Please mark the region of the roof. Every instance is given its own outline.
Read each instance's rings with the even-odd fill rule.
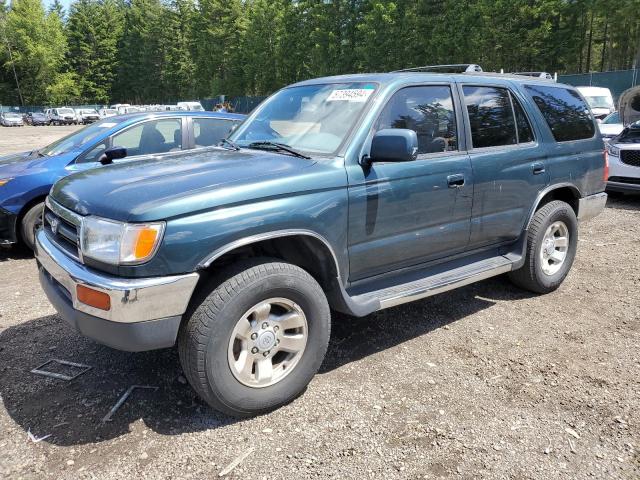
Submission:
[[[490,80],[503,80],[521,83],[534,84],[561,85],[550,79],[504,73],[487,72],[449,73],[423,72],[397,71],[399,72],[381,73],[349,74],[311,79],[294,84],[295,86],[310,85],[321,83],[364,82],[369,82],[383,84],[410,82],[447,81],[468,82],[470,78],[482,79],[486,79],[488,84]]]
[[[127,114],[110,117],[112,119],[119,119],[123,120],[128,119],[136,119],[146,117],[154,117],[177,116],[198,117],[217,118],[233,120],[243,120],[247,116],[242,114],[218,112],[196,111],[174,110],[172,111],[152,111],[138,112]]]

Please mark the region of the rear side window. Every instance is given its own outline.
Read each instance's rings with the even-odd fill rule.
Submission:
[[[464,86],[463,90],[469,117],[473,148],[482,148],[518,144],[514,115],[508,90],[503,88],[479,86]]]
[[[524,86],[540,110],[551,130],[556,141],[561,142],[592,138],[595,133],[595,127],[588,107],[577,92],[568,88],[534,85]]]
[[[525,143],[534,141],[534,137],[532,131],[531,126],[527,118],[525,113],[517,99],[512,95],[511,98],[512,99],[517,126],[518,139],[519,143]]]
[[[236,122],[224,119],[210,118],[199,118],[195,117],[193,120],[193,124],[195,143],[195,147],[197,148],[217,145],[222,139],[227,137]]]

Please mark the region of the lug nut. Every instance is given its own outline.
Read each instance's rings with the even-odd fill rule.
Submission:
[[[254,354],[258,352],[258,348],[257,347],[253,347],[251,350],[252,353]]]
[[[266,322],[265,322],[262,324],[262,328],[265,329],[269,328],[268,327],[268,323]]]
[[[270,351],[267,351],[263,353],[263,356],[266,357],[270,354]]]
[[[280,343],[280,339],[277,339],[276,344],[279,344]]]
[[[276,333],[279,329],[279,326],[275,325],[277,326],[274,326],[274,331],[276,331]]]
[[[253,340],[257,339],[258,335],[257,333],[252,333],[251,335],[251,339]]]

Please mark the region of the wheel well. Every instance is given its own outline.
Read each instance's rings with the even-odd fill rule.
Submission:
[[[569,204],[572,208],[577,216],[578,212],[579,199],[580,197],[578,192],[570,187],[560,187],[549,192],[545,194],[536,207],[536,211],[538,210],[548,203],[555,200],[559,200]]]
[[[239,247],[224,254],[213,261],[205,270],[212,273],[243,259],[257,257],[272,257],[293,264],[307,271],[321,286],[326,292],[331,288],[333,280],[338,276],[338,272],[336,262],[330,249],[324,242],[312,236],[299,234],[274,238],[260,241]]]

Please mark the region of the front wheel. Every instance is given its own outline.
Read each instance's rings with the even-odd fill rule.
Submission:
[[[28,210],[22,218],[21,225],[21,237],[23,242],[29,249],[33,250],[35,243],[35,230],[41,226],[42,222],[42,216],[44,207],[44,203],[42,202],[35,205]]]
[[[330,310],[322,288],[307,272],[294,265],[266,259],[255,259],[227,271],[212,288],[201,293],[180,331],[178,341],[179,355],[184,372],[191,385],[202,398],[214,408],[232,416],[245,417],[270,411],[293,400],[301,393],[320,367],[327,349],[330,332]]]
[[[575,258],[578,241],[578,225],[575,213],[571,206],[561,201],[552,201],[540,208],[535,214],[528,229],[525,261],[523,266],[509,274],[511,280],[517,285],[525,289],[538,293],[548,293],[557,289],[567,276]]]

